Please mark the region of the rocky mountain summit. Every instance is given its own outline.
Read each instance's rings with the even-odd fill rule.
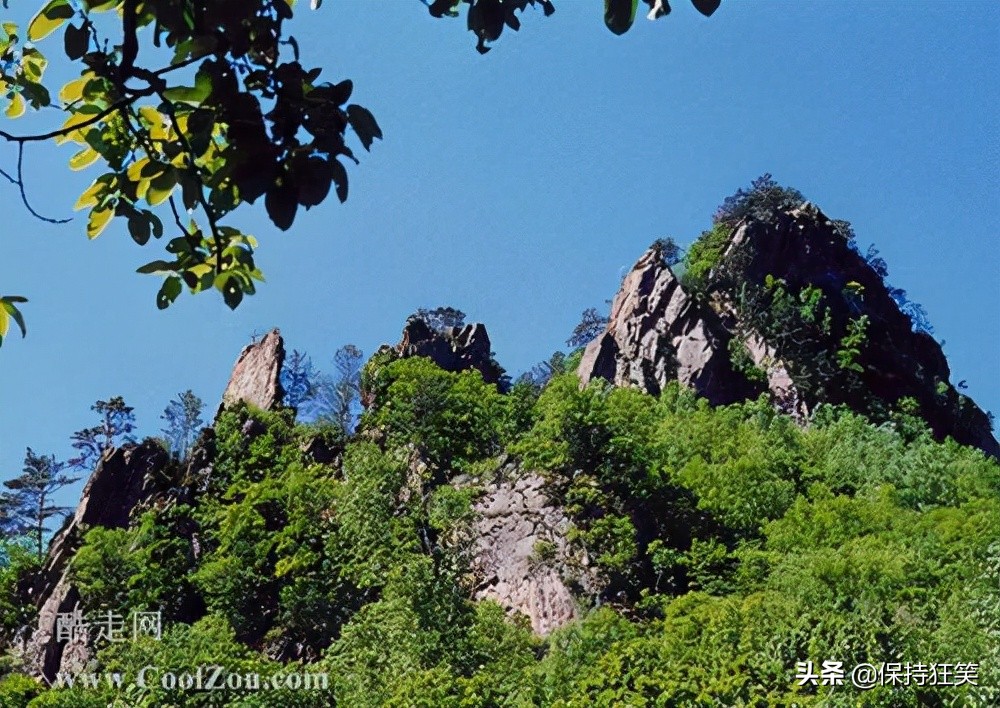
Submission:
[[[599,377],[620,386],[635,386],[655,396],[670,379],[691,387],[715,405],[753,398],[765,390],[780,409],[804,417],[820,403],[844,404],[865,412],[880,404],[890,406],[910,397],[938,437],[951,436],[996,458],[1000,452],[987,415],[951,384],[949,367],[939,344],[926,332],[917,330],[897,305],[879,273],[834,229],[834,223],[811,203],[781,214],[771,223],[747,220],[734,226],[721,249],[723,256],[709,275],[710,289],[686,288],[655,246],[646,252],[626,276],[614,301],[606,330],[587,346],[577,372],[584,384]],[[827,355],[844,354],[795,346],[796,332],[768,326],[776,303],[761,296],[780,289],[781,293],[797,293],[796,307],[826,310],[822,316],[829,330],[839,323],[864,323],[864,345],[847,365],[828,365]],[[741,368],[734,351],[749,358]]]
[[[987,415],[950,383],[950,371],[939,344],[901,312],[883,278],[816,207],[807,203],[766,223],[747,219],[715,235],[716,260],[697,278],[668,264],[659,244],[646,251],[623,280],[604,331],[585,347],[577,371],[582,386],[601,378],[618,387],[633,387],[655,396],[676,380],[717,406],[767,395],[775,407],[805,424],[822,403],[841,404],[874,415],[908,400],[939,438],[948,436],[997,458],[1000,452]],[[427,493],[427,479],[476,492],[463,537],[469,564],[471,597],[494,600],[511,613],[523,613],[535,634],[544,636],[580,616],[580,608],[602,594],[606,581],[573,535],[575,522],[546,475],[504,455],[472,484],[468,475],[431,470],[419,455],[412,456],[402,501]],[[94,655],[87,642],[57,637],[56,615],[76,610],[80,599],[71,570],[87,529],[129,529],[143,511],[196,504],[210,491],[218,462],[214,427],[206,429],[186,461],[173,460],[154,440],[105,453],[86,485],[79,507],[52,541],[43,569],[22,591],[39,611],[37,626],[22,629],[21,655],[30,673],[51,680],[57,672],[82,668]],[[434,327],[412,316],[395,346],[383,346],[372,359],[381,365],[424,356],[446,372],[478,372],[485,383],[505,386],[504,372],[494,359],[486,326]],[[259,411],[282,411],[284,342],[276,329],[240,352],[217,414],[245,404]],[[303,460],[328,467],[335,478],[344,477],[343,444],[318,436],[301,443]],[[197,529],[190,525],[180,531],[189,556],[196,561],[203,552]],[[248,445],[265,431],[263,425],[249,417],[238,431]],[[301,651],[287,644],[268,646],[267,653],[281,659],[302,658]],[[197,602],[185,610],[192,621],[205,612]],[[365,406],[376,406],[375,394],[362,390]],[[378,430],[364,435],[382,445]]]

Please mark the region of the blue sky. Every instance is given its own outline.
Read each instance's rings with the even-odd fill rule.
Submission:
[[[653,239],[668,235],[687,245],[705,228],[720,200],[765,171],[800,190],[833,217],[852,221],[863,249],[874,242],[890,266],[890,281],[926,307],[957,380],[967,380],[970,394],[985,408],[1000,413],[1000,240],[997,235],[1000,151],[1000,6],[992,2],[726,2],[709,20],[678,0],[671,15],[616,37],[603,27],[600,3],[558,0],[552,18],[529,10],[519,33],[506,32],[493,51],[480,57],[462,20],[433,20],[416,0],[380,3],[340,0],[311,13],[304,2],[293,27],[307,63],[323,66],[325,80],[354,79],[356,101],[372,109],[386,134],[350,173],[350,198],[300,213],[291,232],[277,233],[257,206],[235,220],[262,242],[257,257],[268,281],[234,313],[213,293],[182,297],[165,313],[154,308],[159,279],[132,271],[163,253],[161,242],[139,247],[116,225],[88,243],[81,218],[61,227],[38,222],[21,209],[15,190],[0,183],[5,210],[0,261],[0,291],[27,296],[28,339],[10,338],[0,350],[0,477],[19,474],[25,446],[65,457],[71,432],[91,424],[94,400],[120,394],[136,408],[142,432],[157,434],[163,407],[177,392],[192,387],[214,410],[236,356],[253,331],[280,326],[289,348],[306,349],[319,367],[331,368],[334,349],[351,341],[370,353],[381,343],[396,341],[406,316],[420,306],[453,305],[487,324],[500,362],[515,375],[560,348],[585,307],[599,306],[615,292],[620,277]],[[26,174],[36,209],[64,217],[96,172],[69,173],[70,147],[30,146]],[[4,127],[25,132],[60,123],[58,115],[44,115]],[[0,144],[0,165],[10,170],[15,152]],[[62,42],[43,43],[55,57]],[[17,3],[25,13],[38,3]]]

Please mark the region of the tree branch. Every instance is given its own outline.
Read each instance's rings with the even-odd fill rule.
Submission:
[[[139,48],[137,34],[137,14],[138,0],[124,0],[122,8],[122,23],[123,31],[122,60],[118,67],[118,74],[119,82],[122,86],[132,75]]]
[[[162,94],[157,92],[168,108],[166,112],[175,131],[188,157],[188,171],[199,181],[198,196],[198,201],[206,215],[215,245],[216,267],[216,273],[222,273],[222,254],[223,246],[218,227],[216,217],[204,196],[204,184],[195,162],[195,155],[189,141],[179,125],[172,105]]]
[[[58,219],[43,216],[36,211],[31,205],[27,199],[23,175],[23,164],[24,142],[18,143],[18,154],[16,178],[0,168],[0,174],[12,184],[18,187],[21,199],[28,212],[38,219],[45,222],[55,224],[59,224],[68,223],[72,218]]]
[[[130,105],[141,96],[135,95],[129,98],[120,100],[86,120],[48,133],[22,136],[17,136],[0,130],[0,137],[8,141],[23,144],[27,142],[38,142],[64,136],[76,131],[94,124],[104,119],[113,113]]]

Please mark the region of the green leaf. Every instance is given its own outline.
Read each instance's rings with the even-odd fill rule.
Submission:
[[[638,3],[638,0],[605,0],[605,24],[615,35],[621,35],[627,32],[631,27],[634,22]]]
[[[105,174],[95,180],[80,196],[74,206],[74,210],[78,210],[97,206],[101,197],[108,189],[108,185],[114,178],[114,174]]]
[[[24,114],[26,109],[26,105],[20,93],[14,93],[11,97],[10,102],[4,114],[11,119],[17,118]]]
[[[166,170],[152,179],[148,188],[145,193],[145,197],[148,203],[152,206],[156,206],[167,200],[177,184],[177,177],[176,170],[171,168]]]
[[[170,276],[164,282],[157,295],[157,305],[158,309],[166,309],[170,304],[174,302],[181,292],[182,288],[181,280],[176,276]]]
[[[68,59],[75,60],[82,58],[87,53],[90,38],[87,25],[86,23],[78,27],[71,24],[67,25],[64,36],[64,49]]]
[[[114,215],[114,208],[107,207],[103,209],[92,209],[88,219],[87,234],[89,239],[97,238],[103,231]]]
[[[21,332],[23,338],[26,336],[26,326],[22,315],[19,309],[9,302],[5,302],[5,306],[10,316],[17,324]]]
[[[74,13],[73,9],[68,0],[51,0],[33,17],[28,26],[28,40],[35,42],[41,40],[60,27],[64,22],[72,17]]]
[[[167,272],[174,272],[177,270],[177,266],[176,262],[169,262],[162,260],[154,260],[142,266],[136,270],[137,273],[144,274],[155,274]]]
[[[0,345],[2,345],[3,338],[8,334],[11,319],[17,324],[21,332],[22,337],[26,336],[26,327],[21,313],[14,303],[20,303],[27,302],[26,298],[19,296],[4,296],[0,298]]]
[[[356,104],[352,104],[347,107],[347,114],[350,125],[361,141],[365,149],[369,149],[375,138],[382,139],[383,134],[374,117],[368,110],[361,106]]]
[[[201,105],[210,94],[213,86],[211,76],[205,71],[199,70],[195,78],[195,86],[191,87],[181,86],[170,88],[163,92],[163,96],[169,101],[194,105]]]
[[[92,148],[88,146],[74,155],[69,161],[69,165],[72,170],[77,171],[85,168],[94,163],[101,155]]]

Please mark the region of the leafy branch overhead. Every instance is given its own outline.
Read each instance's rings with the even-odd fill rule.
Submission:
[[[325,201],[332,189],[341,203],[348,197],[347,162],[359,163],[346,138],[350,131],[366,151],[384,134],[370,110],[351,102],[353,83],[320,81],[321,69],[302,65],[297,40],[285,32],[297,0],[212,1],[208,0],[47,0],[24,28],[13,22],[0,22],[0,108],[10,120],[44,108],[64,113],[62,125],[43,132],[22,135],[0,130],[0,137],[17,146],[17,168],[0,169],[0,174],[17,189],[25,208],[37,218],[56,224],[67,220],[42,216],[31,206],[22,168],[27,146],[43,141],[76,146],[68,166],[75,171],[99,165],[100,172],[77,200],[74,208],[87,211],[86,234],[93,240],[114,223],[123,225],[137,245],[165,238],[167,256],[147,263],[137,271],[164,277],[155,301],[161,310],[173,303],[186,286],[191,293],[217,289],[232,309],[264,279],[255,261],[256,239],[230,220],[238,207],[262,200],[272,223],[283,231],[291,228],[300,208],[308,209]],[[463,10],[481,53],[500,37],[505,27],[516,31],[528,6],[540,8],[547,17],[555,10],[552,0],[423,0],[432,17],[457,17]],[[58,38],[65,58],[79,69],[79,75],[56,90],[45,81],[49,62],[39,43],[49,51]],[[626,31],[634,21],[639,0],[605,0],[605,24],[618,35]],[[16,298],[6,297],[0,314],[0,338],[12,319],[24,330]],[[645,0],[651,20],[671,12],[666,0]],[[720,0],[691,0],[697,11],[710,16]],[[310,0],[311,9],[319,9],[323,0]]]
[[[230,3],[159,0],[49,0],[23,31],[13,23],[4,23],[0,43],[0,92],[6,99],[6,116],[16,118],[33,109],[55,106],[67,114],[61,128],[42,134],[16,135],[0,130],[0,136],[24,149],[26,143],[49,140],[78,146],[68,165],[76,171],[98,163],[104,169],[78,199],[75,208],[88,210],[87,236],[96,239],[115,218],[121,219],[133,240],[142,245],[168,234],[167,259],[153,261],[138,270],[166,276],[156,301],[162,309],[175,300],[185,284],[193,292],[217,288],[229,306],[235,308],[263,277],[254,260],[255,239],[227,221],[237,206],[262,199],[272,222],[283,231],[291,227],[300,206],[307,209],[322,202],[333,188],[341,202],[348,197],[348,175],[342,160],[358,162],[345,137],[350,128],[366,150],[383,134],[371,112],[349,101],[354,88],[350,81],[320,82],[321,69],[302,66],[294,38],[284,34],[284,23],[292,17],[294,0]],[[64,85],[54,99],[44,82],[47,61],[35,43],[61,32],[65,57],[81,66],[80,76]],[[138,64],[140,36],[150,41],[161,66]],[[11,180],[24,190],[20,166]]]

